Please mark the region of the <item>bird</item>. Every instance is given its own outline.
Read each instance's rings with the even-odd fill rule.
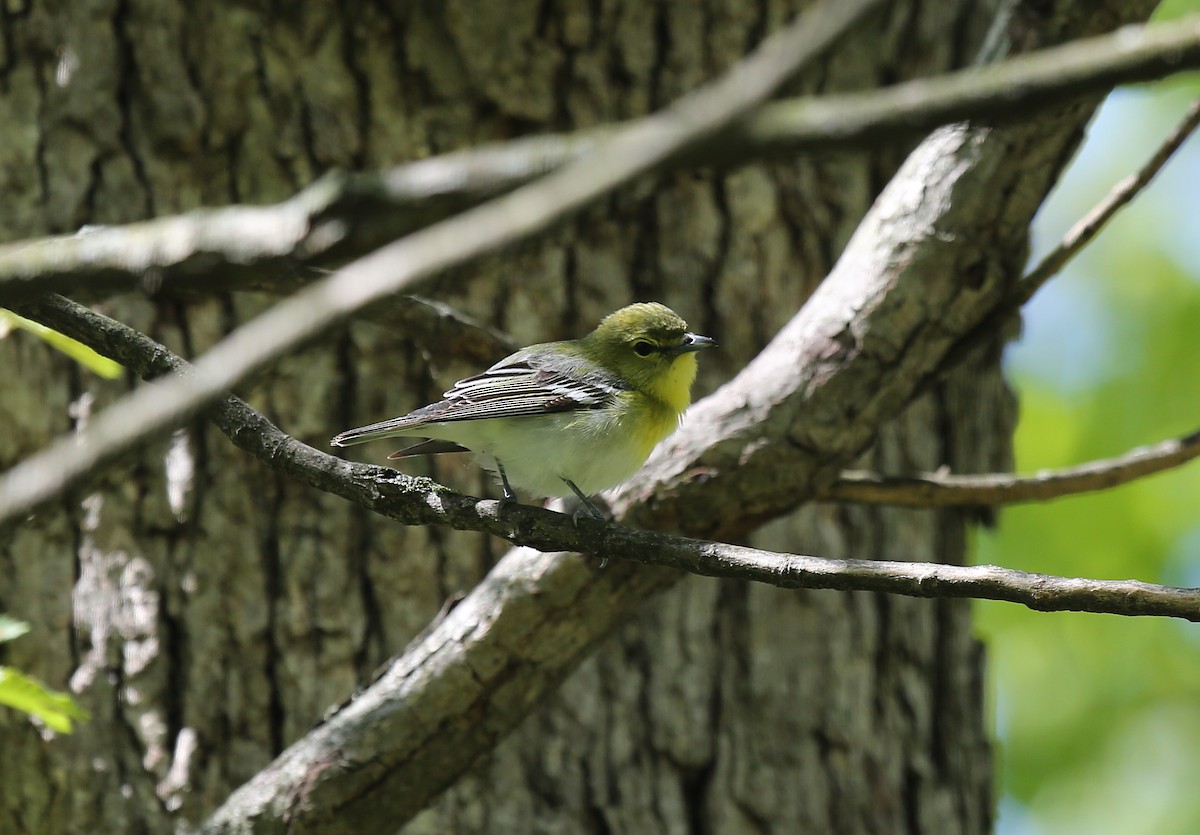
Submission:
[[[342,447],[396,437],[419,439],[418,443],[388,455],[388,460],[452,452],[469,452],[478,465],[497,474],[503,489],[502,505],[517,501],[516,487],[534,497],[568,497],[573,493],[595,518],[605,518],[589,498],[627,481],[642,465],[658,443],[675,430],[691,401],[691,389],[697,370],[696,352],[716,346],[716,340],[690,332],[684,319],[658,302],[642,302],[623,307],[604,318],[592,332],[580,339],[536,344],[515,352],[479,374],[458,381],[436,402],[395,418],[344,431],[331,439],[331,446]]]

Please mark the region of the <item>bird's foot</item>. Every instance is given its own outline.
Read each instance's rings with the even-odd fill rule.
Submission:
[[[600,522],[607,524],[612,518],[613,513],[601,497],[595,497],[605,505],[605,512],[600,510],[593,501],[582,492],[571,480],[563,478],[563,480],[576,496],[581,505],[572,512],[573,520],[577,526],[585,513]]]

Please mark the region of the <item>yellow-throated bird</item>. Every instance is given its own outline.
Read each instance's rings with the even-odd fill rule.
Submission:
[[[695,351],[716,345],[713,339],[688,332],[685,320],[659,303],[637,303],[613,312],[583,339],[533,345],[516,352],[480,374],[458,381],[439,401],[409,414],[340,433],[330,443],[340,447],[391,437],[427,439],[390,455],[389,459],[448,452],[471,452],[478,464],[499,474],[506,502],[515,500],[514,486],[538,497],[576,495],[597,518],[604,518],[587,498],[624,482],[641,467],[656,444],[673,431],[690,402],[690,390],[697,370]]]

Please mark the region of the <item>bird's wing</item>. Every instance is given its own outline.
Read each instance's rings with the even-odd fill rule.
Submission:
[[[444,399],[397,418],[347,431],[333,439],[334,446],[349,445],[400,434],[420,437],[417,429],[427,424],[539,415],[602,408],[611,402],[613,397],[629,388],[618,379],[593,367],[581,372],[575,364],[566,364],[561,368],[548,367],[538,359],[516,355],[479,374],[459,381],[444,394]]]
[[[502,418],[555,413],[604,407],[627,387],[611,376],[594,370],[582,375],[569,370],[541,367],[528,361],[518,361],[496,366],[481,374],[461,380],[444,394],[444,400],[416,411],[407,416],[420,423]]]

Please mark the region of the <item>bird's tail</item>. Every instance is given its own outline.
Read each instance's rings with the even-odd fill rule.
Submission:
[[[331,439],[330,444],[335,447],[343,447],[395,436],[411,426],[411,421],[405,418],[395,418],[388,420],[344,431]]]

